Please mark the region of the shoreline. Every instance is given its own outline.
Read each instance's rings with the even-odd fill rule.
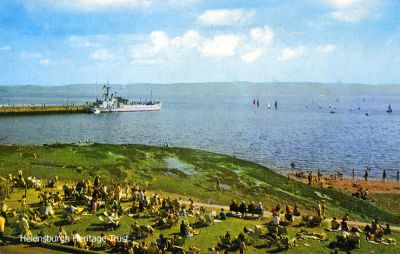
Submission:
[[[400,193],[400,181],[397,181],[395,176],[390,176],[383,182],[381,178],[369,176],[367,182],[364,181],[364,177],[360,176],[353,179],[351,175],[344,174],[340,177],[332,178],[335,172],[333,170],[331,175],[323,174],[322,177],[323,187],[326,188],[341,189],[345,188],[347,191],[356,190],[357,186],[351,186],[355,183],[364,188],[368,188],[371,193]],[[179,147],[171,146],[168,148],[185,149],[215,154],[224,156],[228,156],[234,159],[240,160],[245,162],[249,162],[268,169],[277,174],[284,177],[290,177],[290,179],[298,181],[307,184],[307,173],[312,171],[313,177],[316,177],[317,172],[310,170],[305,170],[299,171],[288,169],[271,168],[253,160],[232,154],[197,148],[187,147]],[[9,143],[0,143],[0,146],[20,147],[22,146],[41,147],[75,146],[111,145],[112,146],[134,146],[138,145],[147,147],[166,148],[161,145],[155,145],[139,143],[100,143],[89,140],[89,143],[85,142],[80,143],[78,142],[72,142],[70,143],[66,142],[42,143],[38,144],[34,143],[21,144]],[[305,177],[296,177],[294,173],[300,173],[303,172]],[[379,187],[384,187],[382,191],[375,191]],[[340,188],[335,188],[338,183]]]
[[[373,178],[365,182],[364,178],[358,177],[353,178],[349,176],[342,176],[344,177],[334,179],[326,176],[321,177],[322,188],[328,188],[340,190],[344,190],[350,192],[354,192],[361,188],[364,190],[367,189],[369,193],[386,193],[400,194],[400,183],[396,179],[392,180],[392,179],[384,181]],[[291,179],[307,184],[308,182],[307,177],[298,177],[293,174],[295,173],[291,173],[287,175],[289,175]]]

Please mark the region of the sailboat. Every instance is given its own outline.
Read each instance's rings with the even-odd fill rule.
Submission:
[[[271,106],[269,100],[267,104],[268,109],[271,109]]]
[[[389,104],[387,109],[386,112],[388,113],[392,113],[392,109],[390,104]]]

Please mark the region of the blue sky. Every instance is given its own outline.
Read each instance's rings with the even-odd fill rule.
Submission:
[[[222,81],[253,81],[258,82],[287,81],[342,82],[377,84],[400,83],[400,0],[309,0],[297,1],[275,0],[80,0],[0,0],[0,85],[23,84],[52,85],[95,82],[126,83],[152,82],[157,83]]]

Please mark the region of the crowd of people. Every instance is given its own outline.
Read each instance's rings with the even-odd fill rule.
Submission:
[[[82,236],[82,232],[73,231],[68,233],[64,226],[58,226],[57,238],[60,245],[70,245],[80,248],[88,249],[111,248],[126,253],[163,253],[169,251],[176,253],[185,253],[183,247],[185,240],[199,234],[198,228],[211,226],[213,223],[226,221],[230,216],[240,218],[259,220],[263,219],[267,215],[272,217],[264,230],[262,225],[255,225],[254,228],[246,227],[236,237],[232,237],[229,231],[221,237],[218,245],[208,250],[213,253],[225,253],[229,251],[238,251],[243,254],[248,245],[256,245],[259,240],[263,238],[263,245],[269,247],[276,247],[281,250],[295,247],[297,239],[325,239],[326,235],[318,234],[304,230],[300,231],[294,239],[288,239],[288,227],[298,221],[298,226],[313,227],[320,226],[326,217],[327,205],[326,201],[317,201],[314,215],[302,214],[296,204],[292,205],[286,204],[283,209],[279,203],[272,208],[270,213],[266,211],[261,202],[252,201],[248,203],[243,199],[240,203],[233,199],[228,210],[222,207],[218,213],[214,210],[208,213],[204,207],[198,207],[191,198],[187,203],[180,198],[163,197],[157,193],[150,194],[138,185],[127,183],[123,186],[119,183],[104,184],[98,175],[92,180],[80,180],[74,183],[60,182],[56,176],[52,180],[43,181],[31,176],[25,177],[21,169],[16,176],[9,175],[7,180],[10,194],[14,188],[24,189],[24,194],[20,201],[20,209],[10,209],[4,200],[2,204],[0,219],[0,241],[5,244],[4,234],[6,227],[13,227],[14,232],[18,235],[28,237],[33,235],[31,230],[40,231],[39,236],[43,234],[40,228],[55,226],[56,211],[62,211],[63,224],[81,223],[81,216],[98,216],[100,226],[97,230],[101,231],[105,241],[100,246]],[[333,217],[329,231],[338,231],[337,242],[349,245],[355,242],[360,232],[358,228],[348,226],[348,213],[339,222]],[[393,239],[383,237],[392,233],[389,224],[383,229],[376,220],[364,229],[368,241],[393,243]],[[104,233],[120,228],[120,219],[125,216],[134,219],[124,241],[120,241],[112,235]],[[162,234],[152,241],[155,230],[172,229],[176,226],[180,228],[173,238],[169,238]],[[34,208],[27,201],[27,194],[32,190],[38,193],[38,206]],[[146,225],[139,225],[137,218],[152,218],[153,222]],[[199,253],[202,251],[194,247],[190,247],[189,253]],[[12,217],[17,218],[13,225],[8,221]],[[189,217],[195,217],[194,223],[189,223]],[[63,193],[59,191],[60,186]]]

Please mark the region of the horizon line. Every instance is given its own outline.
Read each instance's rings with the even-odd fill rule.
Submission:
[[[395,86],[400,85],[400,83],[374,83],[352,82],[328,82],[306,81],[267,81],[263,82],[245,81],[202,81],[198,82],[171,82],[165,83],[159,82],[161,83],[155,82],[138,82],[116,83],[112,83],[108,85],[183,85],[206,84],[236,84],[240,83],[259,84],[296,84],[319,85],[351,85],[374,86]],[[26,86],[47,87],[60,87],[64,86],[87,85],[103,85],[109,82],[99,83],[95,83],[75,83],[53,84],[0,84],[0,87],[22,87]]]

